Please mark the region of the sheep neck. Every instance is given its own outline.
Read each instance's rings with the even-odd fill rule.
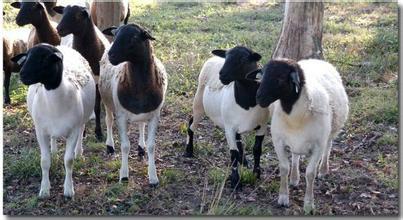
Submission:
[[[75,49],[88,61],[94,75],[99,75],[100,67],[99,62],[103,54],[105,48],[101,41],[97,35],[95,29],[95,27],[92,21],[87,21],[83,28],[81,32],[77,33],[73,33],[73,48]]]
[[[129,111],[135,114],[145,113],[150,112],[158,108],[162,102],[163,98],[163,81],[161,77],[160,73],[154,62],[153,54],[149,54],[149,56],[144,59],[143,62],[137,62],[129,61],[126,66],[127,68],[123,77],[118,86],[118,98],[122,106]]]
[[[257,105],[256,100],[256,94],[259,87],[259,84],[253,81],[245,80],[236,80],[234,83],[234,89],[235,99],[236,103],[246,110]]]
[[[41,23],[32,25],[35,27],[38,43],[48,43],[55,46],[60,45],[61,39],[55,28],[52,25],[47,14],[45,12]]]

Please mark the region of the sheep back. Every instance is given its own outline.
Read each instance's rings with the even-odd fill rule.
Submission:
[[[343,126],[347,118],[349,110],[348,102],[348,98],[341,79],[340,75],[333,65],[321,60],[310,59],[308,60],[302,60],[298,62],[305,74],[305,80],[308,96],[310,103],[309,110],[316,112],[329,112],[332,119],[331,124],[331,136],[335,137]],[[328,96],[328,101],[324,98],[323,95]],[[327,94],[320,94],[325,93]]]
[[[220,57],[215,56],[210,58],[204,63],[198,79],[199,84],[198,85],[203,87],[207,86],[212,90],[218,90],[224,87],[224,86],[219,79],[219,72],[223,66],[226,60]]]

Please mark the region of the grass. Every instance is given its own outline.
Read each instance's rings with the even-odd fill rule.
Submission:
[[[168,168],[164,170],[161,177],[162,179],[162,183],[165,184],[174,184],[182,181],[184,177],[184,172],[178,169],[170,168]]]
[[[58,156],[53,158],[51,168],[52,198],[43,202],[36,199],[41,175],[39,150],[36,141],[33,123],[27,111],[26,100],[27,87],[22,85],[17,74],[12,75],[10,88],[12,105],[4,108],[4,167],[5,187],[13,188],[4,192],[4,213],[14,215],[130,215],[147,214],[178,215],[200,214],[205,215],[301,215],[304,186],[302,170],[300,187],[290,195],[291,208],[279,208],[274,205],[279,191],[279,178],[274,171],[278,164],[269,134],[265,139],[261,163],[262,169],[262,180],[256,180],[251,169],[240,168],[243,191],[235,193],[228,186],[226,171],[230,158],[223,130],[212,126],[210,121],[204,121],[195,133],[195,159],[181,158],[193,99],[197,86],[197,78],[204,61],[211,56],[210,50],[231,48],[240,43],[262,54],[262,65],[269,60],[279,36],[283,17],[283,4],[274,2],[261,5],[226,3],[198,3],[194,2],[141,4],[132,1],[130,22],[136,22],[148,28],[157,40],[153,43],[155,53],[163,62],[169,75],[169,85],[156,142],[156,163],[158,175],[161,183],[158,189],[148,189],[147,161],[137,161],[136,143],[138,134],[136,125],[130,135],[132,146],[129,156],[129,184],[119,184],[120,155],[119,140],[115,129],[116,156],[105,156],[105,143],[95,140],[92,120],[87,127],[87,135],[84,140],[84,157],[74,161],[74,179],[78,196],[74,202],[64,202],[61,196],[64,174],[63,159],[64,141],[60,142]],[[337,188],[331,196],[322,193],[339,186],[350,194],[366,192],[368,187],[358,182],[345,181],[362,174],[372,178],[381,184],[371,186],[374,190],[396,194],[398,189],[398,141],[397,128],[399,120],[397,87],[399,41],[398,36],[397,3],[325,3],[324,31],[322,44],[326,60],[335,65],[341,74],[350,99],[350,114],[346,127],[337,140],[331,155],[331,175],[327,181],[315,181],[315,199],[320,213],[335,215],[360,215],[374,212],[379,215],[398,214],[397,201],[379,198],[372,201],[370,210],[363,204],[360,210],[348,204],[360,204],[360,199],[340,200]],[[4,30],[16,28],[14,21],[17,11],[4,3]],[[254,142],[254,134],[243,135],[244,148],[251,166],[253,162],[251,155]],[[256,194],[255,203],[245,200],[254,189]],[[352,166],[353,161],[364,162],[365,166]],[[301,170],[307,167],[301,160]],[[370,137],[376,137],[369,143]]]
[[[397,88],[393,84],[392,86],[380,89],[381,88],[363,88],[359,90],[359,94],[356,96],[351,98],[350,102],[351,102],[350,122],[353,123],[358,122],[367,123],[371,122],[389,124],[397,127],[398,117],[399,117]]]
[[[40,156],[39,152],[35,149],[27,148],[23,148],[21,151],[20,157],[18,158],[7,155],[5,158],[5,164],[10,165],[6,167],[8,172],[6,173],[13,174],[8,178],[13,178],[11,177],[22,179],[26,179],[30,177],[40,177],[41,175],[40,160]],[[6,181],[8,179],[6,174]]]
[[[225,171],[221,168],[216,167],[214,168],[209,169],[208,173],[209,181],[215,183],[215,184],[219,184],[225,181]]]

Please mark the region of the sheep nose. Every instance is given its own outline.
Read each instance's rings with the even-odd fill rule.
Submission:
[[[56,28],[57,31],[60,36],[62,37],[66,35],[64,32],[66,32],[62,29],[64,28],[59,24]]]

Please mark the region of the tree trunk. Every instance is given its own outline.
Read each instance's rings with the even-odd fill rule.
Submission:
[[[323,2],[293,2],[287,1],[285,4],[285,12],[281,34],[274,52],[271,58],[288,58],[296,60],[300,60],[306,58],[310,58],[323,59],[322,44],[322,35],[323,23],[324,7]]]
[[[91,15],[95,25],[102,31],[112,26],[120,26],[121,23],[126,15],[127,11],[124,11],[125,6],[124,5],[124,1],[94,1],[92,2],[91,11]],[[105,36],[111,43],[113,39],[113,37],[109,36]]]

